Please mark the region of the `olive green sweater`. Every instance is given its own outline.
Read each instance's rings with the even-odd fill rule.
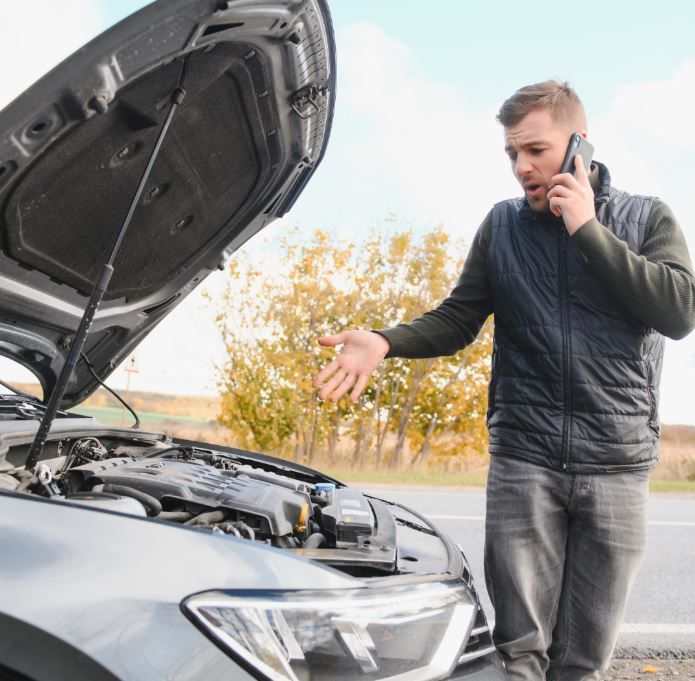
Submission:
[[[610,293],[626,310],[649,327],[673,339],[684,338],[695,326],[695,277],[684,236],[671,210],[662,201],[654,199],[647,223],[640,256],[629,250],[627,244],[616,237],[593,217],[571,236],[574,243]],[[487,272],[487,257],[492,231],[492,215],[490,211],[477,231],[457,284],[448,297],[435,309],[408,323],[378,332],[390,342],[388,357],[422,358],[454,354],[474,340],[488,315],[495,312]],[[553,219],[549,215],[541,219]]]

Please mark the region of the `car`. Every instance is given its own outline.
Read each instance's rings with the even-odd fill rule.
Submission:
[[[503,680],[504,671],[462,550],[425,518],[404,506],[365,494],[313,469],[266,455],[220,445],[175,439],[137,427],[113,427],[69,411],[92,393],[159,322],[251,236],[288,211],[322,159],[329,136],[336,95],[336,55],[330,16],[325,0],[161,0],[130,16],[79,50],[0,112],[0,196],[2,200],[2,246],[0,252],[0,354],[34,372],[44,391],[43,401],[5,385],[0,400],[0,675],[1,681],[316,680]]]

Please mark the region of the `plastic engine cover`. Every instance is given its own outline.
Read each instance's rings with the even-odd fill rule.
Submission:
[[[299,522],[304,507],[311,504],[310,496],[306,492],[289,489],[268,482],[252,479],[244,474],[236,475],[231,471],[219,470],[205,464],[156,458],[127,462],[113,467],[112,459],[74,468],[70,472],[71,477],[81,476],[89,488],[100,482],[127,486],[146,493],[158,499],[166,509],[183,506],[188,509],[192,506],[213,509],[227,509],[238,512],[249,523],[249,515],[257,517],[260,522],[248,524],[264,533],[279,536],[291,534],[295,525]]]

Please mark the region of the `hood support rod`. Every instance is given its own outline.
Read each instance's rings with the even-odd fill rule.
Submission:
[[[94,317],[106,291],[114,269],[113,265],[157,157],[175,112],[185,97],[185,90],[179,85],[172,94],[170,108],[163,123],[143,174],[111,252],[108,262],[104,264],[94,287],[70,348],[69,353],[56,382],[25,464],[25,469],[29,470],[35,467],[42,453],[49,431],[90,330]]]

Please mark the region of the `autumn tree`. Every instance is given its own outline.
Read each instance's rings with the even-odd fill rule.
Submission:
[[[320,402],[311,386],[311,379],[334,355],[334,350],[318,347],[316,338],[350,328],[381,328],[412,319],[445,298],[462,267],[463,245],[454,245],[441,227],[417,237],[412,230],[402,230],[387,236],[376,232],[362,244],[345,243],[319,230],[306,242],[292,231],[281,241],[275,267],[260,269],[248,256],[238,255],[229,268],[228,284],[216,319],[227,349],[227,360],[219,372],[222,397],[220,422],[229,428],[240,443],[312,465],[319,454],[323,463],[397,467],[407,464],[428,464],[433,452],[447,451],[453,457],[484,449],[486,397],[491,339],[490,326],[486,326],[477,342],[455,357],[410,361],[396,359],[381,363],[357,404]]]

